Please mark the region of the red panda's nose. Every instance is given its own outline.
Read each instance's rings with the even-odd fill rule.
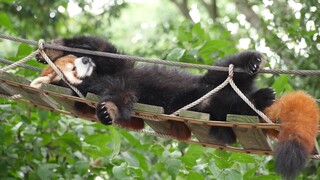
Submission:
[[[82,59],[82,63],[85,64],[89,63],[90,59],[89,57],[83,57]]]

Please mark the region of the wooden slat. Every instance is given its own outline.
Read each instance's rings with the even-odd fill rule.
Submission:
[[[14,95],[19,94],[13,90],[10,86],[2,82],[0,82],[0,93],[6,95],[11,95],[9,96]]]
[[[143,119],[145,123],[149,125],[154,131],[159,133],[168,134],[170,126],[170,123],[167,121],[159,121],[153,120]],[[133,110],[139,112],[147,112],[155,114],[162,114],[164,113],[164,109],[162,107],[150,105],[143,104],[139,103],[135,103],[133,107]]]
[[[50,84],[42,84],[40,88],[40,89],[47,90],[49,91],[58,93],[68,95],[72,95],[72,90],[67,88]],[[74,103],[75,101],[70,100],[63,98],[55,96],[49,95],[49,96],[61,105],[68,111],[74,112]]]
[[[98,104],[99,100],[99,97],[95,94],[91,93],[87,93],[86,98],[86,99],[97,102]]]
[[[34,104],[55,108],[58,108],[58,105],[44,94],[32,91],[32,90],[23,89],[15,86],[8,85],[14,92],[20,94]],[[27,79],[21,76],[8,73],[4,72],[0,72],[0,79],[16,82],[21,84],[25,84],[29,85],[31,83]],[[11,92],[6,92],[9,93]]]
[[[272,150],[272,149],[269,143],[268,143],[266,135],[263,133],[261,129],[256,129],[240,128],[234,127],[233,130],[235,133],[240,143],[244,149],[257,150],[267,150],[265,151]],[[237,115],[229,114],[227,117],[227,121],[230,122],[244,122],[255,123],[259,122],[259,118],[256,116],[251,116]]]
[[[199,141],[200,142],[214,144],[218,145],[222,145],[214,136],[210,135],[210,129],[211,127],[207,125],[202,125],[196,124],[186,123],[194,135]],[[209,121],[210,117],[210,115],[206,113],[203,113],[185,110],[181,110],[179,113],[179,116],[182,117],[197,119],[205,120]]]

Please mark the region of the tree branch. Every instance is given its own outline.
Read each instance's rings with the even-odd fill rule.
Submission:
[[[190,15],[189,12],[190,11],[188,7],[188,0],[180,0],[182,1],[176,0],[169,0],[175,4],[185,18],[193,20],[192,19]]]
[[[263,34],[264,32],[262,20],[260,18],[251,8],[247,3],[242,0],[234,0],[235,4],[239,12],[245,15],[246,19],[258,32]]]
[[[217,16],[218,18],[218,13],[217,9],[216,0],[211,0],[211,3],[208,3],[204,0],[200,0],[200,3],[207,9],[209,16],[214,20],[212,21],[216,21]]]

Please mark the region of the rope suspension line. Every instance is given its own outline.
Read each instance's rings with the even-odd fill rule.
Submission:
[[[23,68],[39,72],[43,71],[41,70],[43,69],[34,66],[23,64],[19,64],[18,66]],[[0,63],[7,64],[9,65],[15,63],[15,62],[8,60],[4,59],[0,57]]]
[[[160,64],[174,66],[178,66],[186,68],[194,68],[219,71],[224,71],[228,72],[228,67],[211,66],[187,63],[178,62],[161,60],[157,59],[152,59],[140,57],[126,55],[109,53],[105,52],[96,51],[92,51],[83,49],[66,47],[67,46],[61,46],[53,44],[43,44],[44,48],[48,48],[57,50],[68,51],[86,54],[98,56],[108,57],[126,60],[143,62]],[[320,70],[279,70],[263,69],[265,70],[260,70],[259,73],[280,74],[284,74],[305,75],[320,75]],[[0,33],[0,38],[23,43],[29,44],[31,45],[38,46],[38,43],[35,41],[14,37],[3,34]],[[244,70],[235,67],[234,72],[244,72]]]

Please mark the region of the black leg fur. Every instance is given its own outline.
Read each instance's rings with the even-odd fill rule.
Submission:
[[[265,64],[265,59],[260,53],[253,51],[249,51],[228,57],[214,64],[217,66],[228,67],[231,63],[236,68],[242,69],[246,72],[235,72],[233,78],[234,82],[238,87],[260,110],[269,105],[274,101],[274,91],[268,88],[259,90],[255,85],[254,80],[258,72]],[[233,90],[229,84],[228,86],[223,89],[211,97],[210,102],[206,107],[197,109],[199,111],[210,113],[210,118],[213,120],[225,121],[227,114],[254,115],[257,115]],[[208,87],[208,91],[221,84],[228,76],[228,72],[214,71],[209,71],[201,80],[201,82]],[[221,127],[212,127],[210,130],[210,134],[214,136],[216,139],[221,140],[221,144],[230,144],[235,143],[236,137],[231,128]]]

